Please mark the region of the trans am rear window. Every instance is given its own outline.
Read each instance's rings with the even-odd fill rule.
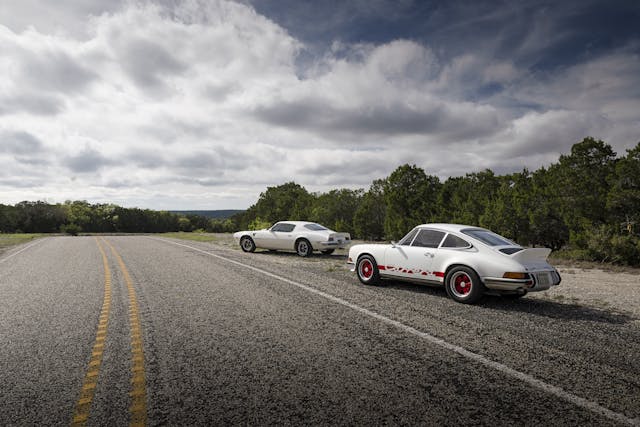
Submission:
[[[318,231],[327,230],[327,228],[319,224],[311,223],[313,224],[305,224],[304,227],[310,230],[314,231]]]

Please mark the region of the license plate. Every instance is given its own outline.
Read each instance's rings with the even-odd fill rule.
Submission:
[[[541,272],[536,274],[538,284],[544,286],[549,285],[551,282],[550,274],[547,272]]]

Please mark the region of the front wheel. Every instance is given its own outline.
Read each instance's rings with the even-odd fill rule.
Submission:
[[[368,285],[377,285],[380,281],[379,269],[375,260],[372,256],[368,255],[364,255],[357,259],[356,268],[356,272],[359,279],[361,283]]]
[[[451,269],[447,274],[445,278],[445,285],[446,291],[449,297],[458,302],[466,304],[472,304],[478,301],[482,296],[484,291],[484,287],[475,271],[470,268],[463,266],[458,266]]]
[[[313,250],[313,249],[309,241],[305,239],[301,239],[296,242],[296,244],[295,248],[298,255],[302,257],[308,257],[312,254]]]
[[[248,236],[245,236],[241,238],[240,243],[241,249],[245,252],[254,252],[256,248],[256,246],[252,238]]]

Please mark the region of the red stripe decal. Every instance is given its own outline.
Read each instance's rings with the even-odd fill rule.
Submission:
[[[423,271],[421,274],[424,276],[428,275],[428,273]]]
[[[382,265],[378,266],[379,270],[386,270],[386,267]]]
[[[444,272],[436,272],[434,273],[436,277],[444,277]]]

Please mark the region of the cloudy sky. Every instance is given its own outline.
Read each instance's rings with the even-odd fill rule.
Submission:
[[[338,188],[367,188],[373,179],[383,178],[403,163],[415,164],[442,179],[488,168],[500,173],[548,165],[587,135],[605,140],[621,155],[640,141],[640,7],[637,0],[520,1],[380,0],[166,0],[150,1],[82,0],[0,0],[0,202],[85,200],[156,209],[243,209],[254,203],[265,188],[293,180],[314,192]]]

